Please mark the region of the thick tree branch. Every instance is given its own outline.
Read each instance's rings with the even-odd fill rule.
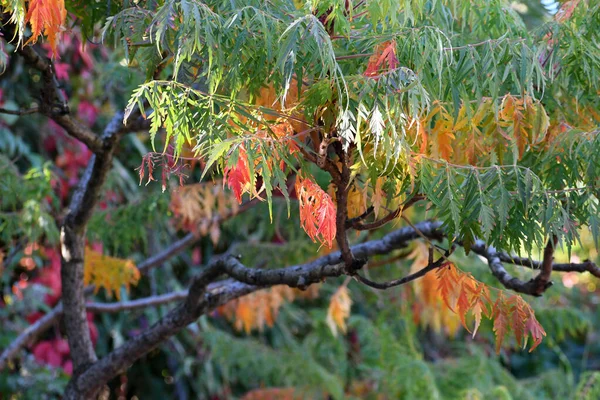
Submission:
[[[258,270],[245,267],[235,258],[230,256],[220,257],[211,262],[192,283],[188,292],[179,292],[127,302],[103,305],[90,303],[91,308],[101,312],[116,312],[122,310],[130,310],[160,304],[164,304],[182,299],[181,303],[151,328],[112,352],[106,357],[90,366],[75,379],[69,389],[71,398],[84,398],[139,358],[182,329],[200,316],[233,299],[257,290],[274,285],[282,284],[301,288],[329,277],[341,276],[349,273],[343,260],[341,252],[337,251],[305,264],[273,270]],[[355,245],[350,248],[355,257],[365,259],[371,255],[386,254],[396,249],[406,247],[408,242],[424,236],[434,240],[441,240],[445,237],[439,221],[425,221],[395,231],[379,239]],[[487,258],[493,273],[506,287],[526,293],[535,295],[533,283],[520,281],[507,274],[498,255],[494,248],[486,245],[481,241],[477,241],[472,247],[473,251]],[[445,255],[422,270],[395,281],[383,283],[376,283],[360,276],[356,278],[363,283],[373,287],[384,289],[414,280],[443,264],[452,250],[448,250]],[[234,279],[210,283],[221,275],[226,275]]]
[[[245,267],[234,257],[218,258],[206,267],[200,276],[193,281],[185,301],[170,312],[155,325],[88,368],[80,376],[75,377],[69,389],[68,398],[85,398],[133,362],[185,327],[203,314],[235,298],[270,285],[281,284],[291,284],[297,287],[320,281],[326,277],[339,276],[345,273],[345,266],[341,261],[341,252],[335,252],[306,264],[269,271],[258,271]],[[405,247],[409,241],[416,239],[419,235],[413,228],[409,227],[392,232],[380,239],[353,246],[350,250],[358,257],[365,258],[370,255],[387,253],[395,249]],[[249,282],[255,282],[256,286],[238,281],[216,286],[214,290],[207,293],[207,285],[221,274],[227,274]],[[426,221],[417,224],[420,231],[432,238],[443,238],[442,232],[438,230],[442,223]]]
[[[552,285],[552,282],[550,281],[551,275],[553,269],[554,251],[556,246],[558,242],[558,238],[554,235],[552,235],[547,244],[544,250],[542,263],[540,273],[534,278],[535,284],[535,290],[537,295],[541,295],[546,289]]]
[[[487,246],[482,240],[478,240],[471,246],[471,251],[487,259],[492,274],[507,288],[524,294],[528,294],[537,297],[541,296],[543,292],[551,286],[549,279],[546,281],[542,280],[537,277],[533,278],[526,282],[514,277],[507,272],[503,265],[503,262],[500,255],[493,246]],[[550,271],[552,269],[550,265]]]
[[[362,267],[366,261],[355,256],[350,248],[346,232],[346,228],[348,217],[347,211],[348,203],[348,193],[350,188],[351,178],[350,163],[351,165],[350,155],[340,148],[338,152],[341,164],[341,172],[338,180],[333,179],[336,189],[336,240],[341,253],[341,257],[346,267],[347,273],[352,273]],[[328,158],[324,160],[331,162]]]
[[[75,376],[88,365],[97,360],[90,335],[86,316],[83,275],[84,265],[85,231],[87,223],[90,218],[111,165],[117,139],[122,113],[117,113],[107,126],[101,139],[101,146],[92,157],[72,197],[61,231],[61,275],[63,308],[65,327],[73,361]]]

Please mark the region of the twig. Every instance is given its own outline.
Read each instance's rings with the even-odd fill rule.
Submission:
[[[449,261],[446,260],[452,253],[454,251],[454,247],[452,247],[446,251],[445,254],[436,261],[427,265],[427,266],[416,272],[399,279],[380,283],[370,280],[357,273],[353,276],[355,278],[362,283],[373,288],[383,290],[402,285],[417,279],[423,276],[429,272],[442,266]]]
[[[62,313],[62,303],[60,303],[35,322],[27,327],[25,330],[6,347],[0,356],[0,371],[4,369],[12,358],[24,347],[31,343],[39,336],[40,332],[46,331],[48,329],[55,323]]]
[[[152,307],[177,301],[185,299],[188,295],[188,291],[178,291],[167,294],[152,296],[130,301],[107,303],[91,302],[86,304],[86,310],[91,312],[114,313],[129,310]]]
[[[390,211],[387,215],[379,220],[369,223],[360,223],[360,220],[353,219],[348,221],[347,224],[351,221],[352,222],[351,227],[356,230],[362,231],[367,230],[372,230],[377,229],[398,217],[406,210],[419,201],[425,199],[425,196],[421,195],[415,195],[409,199],[401,205],[394,211]]]
[[[362,214],[356,217],[348,219],[346,222],[346,229],[350,229],[354,224],[359,222],[363,220],[368,217],[368,216],[374,212],[374,208],[373,206],[369,206]]]
[[[39,108],[37,107],[32,107],[34,108],[19,110],[11,110],[4,108],[0,108],[0,113],[4,114],[21,116],[26,115],[32,114],[40,112]]]
[[[587,272],[600,279],[600,267],[590,260],[585,260],[581,263],[552,263],[552,271],[563,272],[576,272],[580,273]],[[541,269],[541,263],[542,262],[521,257],[508,255],[506,252],[497,252],[498,256],[502,262],[533,269]]]

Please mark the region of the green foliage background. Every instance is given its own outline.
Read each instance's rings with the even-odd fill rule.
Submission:
[[[343,280],[324,283],[318,300],[298,300],[284,305],[274,327],[247,335],[238,332],[219,314],[207,316],[133,366],[125,376],[129,395],[145,398],[236,398],[255,388],[296,386],[307,398],[350,398],[353,383],[367,384],[370,398],[469,399],[596,399],[600,397],[599,291],[593,279],[585,274],[573,288],[563,286],[560,274],[554,274],[555,287],[542,299],[529,299],[548,335],[535,353],[509,348],[495,356],[491,325],[483,326],[474,340],[463,330],[453,339],[414,324],[407,286],[378,294],[351,281],[350,288],[354,303],[346,335],[333,337],[325,322],[329,298]],[[138,187],[134,169],[151,149],[161,150],[171,137],[177,143],[175,155],[189,138],[211,145],[198,151],[215,160],[245,140],[244,136],[226,142],[228,119],[244,113],[255,118],[241,97],[250,98],[266,80],[272,80],[280,92],[288,91],[292,74],[303,73],[293,63],[319,64],[322,73],[305,79],[330,78],[310,88],[312,101],[333,98],[333,87],[364,84],[361,76],[351,76],[346,83],[321,31],[311,31],[311,38],[298,45],[311,18],[301,19],[286,31],[277,17],[260,13],[261,2],[223,2],[222,9],[240,9],[238,17],[227,21],[198,2],[166,0],[154,16],[141,12],[137,2],[67,2],[67,8],[82,20],[81,32],[90,42],[101,38],[97,25],[110,15],[103,41],[116,47],[103,58],[98,55],[93,79],[101,83],[92,94],[102,111],[95,127],[103,126],[114,111],[144,101],[157,111],[150,117],[168,119],[166,138],[158,136],[160,122],[155,123],[150,139],[129,135],[122,140],[106,187],[126,200],[94,215],[87,232],[89,240],[101,242],[109,254],[141,260],[167,246],[180,233],[170,221],[169,193],[161,193],[160,184]],[[573,196],[570,208],[543,190],[562,188],[566,180],[595,182],[600,140],[579,140],[565,141],[573,151],[557,171],[548,171],[560,149],[529,155],[522,162],[527,168],[473,170],[422,164],[420,184],[451,232],[464,237],[488,237],[500,247],[539,254],[544,232],[533,230],[543,224],[549,232],[559,232],[570,247],[565,250],[583,259],[598,257],[593,243],[598,234],[598,204],[589,201],[590,193]],[[470,9],[470,2],[454,2],[463,23],[473,27],[469,35],[459,38],[466,43],[493,37],[493,42],[453,54],[455,67],[449,69],[443,32],[461,28],[449,19],[445,27],[429,26],[446,9],[434,8],[431,14],[393,13],[386,0],[373,1],[371,15],[380,25],[391,24],[406,35],[398,57],[422,77],[417,85],[409,72],[395,78],[408,92],[400,103],[414,113],[424,108],[426,90],[452,105],[456,114],[462,97],[489,95],[496,98],[507,90],[535,93],[534,85],[541,82],[541,66],[525,62],[539,56],[531,42],[553,29],[552,24],[539,28],[549,17],[533,0],[522,20],[513,7],[499,15],[500,1],[490,1],[486,7]],[[61,211],[51,183],[61,169],[48,160],[37,133],[46,129],[43,117],[13,118],[2,116],[0,171],[0,242],[7,243],[17,236],[28,242],[57,243],[58,230],[53,218]],[[224,224],[218,244],[204,237],[197,246],[204,260],[234,246],[248,266],[278,267],[306,261],[307,254],[317,254],[318,246],[307,241],[298,223],[297,207],[277,198]],[[598,88],[598,32],[598,2],[590,1],[583,32],[561,30],[570,47],[564,51],[568,67],[547,89],[562,95],[565,86],[582,95],[580,101],[598,107],[598,99],[588,95]],[[17,369],[0,373],[0,394],[17,399],[57,398],[68,380],[62,371],[39,365],[26,350]],[[20,249],[1,273],[5,306],[0,309],[0,321],[12,323],[0,331],[0,348],[4,348],[28,323],[23,317],[33,310],[46,310],[41,287],[26,292],[24,302],[15,302],[10,287],[19,271],[18,260],[24,255]],[[153,309],[95,317],[101,335],[96,349],[101,357],[159,319],[170,307],[162,306]],[[155,270],[123,299],[183,289],[199,265],[186,253]],[[31,77],[21,64],[12,63],[0,83],[6,97],[16,105],[28,104],[23,92]],[[386,166],[402,157],[397,142],[380,144],[389,151],[382,156],[364,155],[379,173],[399,180],[407,171]],[[490,285],[498,285],[477,256],[455,255],[457,265]],[[174,63],[166,67],[179,82],[152,81],[152,73],[162,61],[157,51],[172,54]],[[384,88],[374,86],[347,99],[354,105],[387,96]],[[410,267],[408,262],[399,262],[374,271],[378,280],[393,278]],[[592,232],[561,231],[566,215],[590,225]],[[348,55],[375,45],[375,39],[358,39],[345,49]],[[177,33],[167,28],[170,14],[185,14],[186,22]],[[86,81],[74,72],[65,90],[75,95]],[[241,40],[232,42],[220,36],[226,21]],[[281,35],[280,53],[270,53],[264,42]],[[208,61],[214,67],[210,76],[195,69],[197,63]],[[548,100],[547,109],[564,112],[560,97]],[[491,228],[495,219],[505,220],[510,211],[512,225]],[[461,203],[449,194],[460,191],[473,195]],[[428,8],[432,2],[417,1],[405,10]],[[226,88],[237,95],[205,95]],[[511,273],[526,279],[532,272],[513,269]],[[361,61],[351,61],[343,67],[355,71]],[[508,202],[503,191],[515,191],[514,202]],[[124,379],[111,381],[111,389],[116,392]],[[254,47],[263,51],[249,55],[240,50]],[[315,172],[316,180],[325,188],[327,179]],[[268,78],[265,65],[274,66],[275,74]],[[272,243],[284,231],[286,243]],[[341,34],[350,32],[350,26],[337,26]],[[521,35],[529,39],[515,42],[510,35]],[[200,172],[193,172],[190,181],[201,180]],[[153,44],[145,35],[152,26]],[[185,110],[189,113],[169,114],[169,110]],[[414,216],[430,216],[419,208]],[[247,34],[258,26],[260,35]],[[299,60],[289,58],[293,48]],[[339,2],[322,2],[324,8]],[[204,129],[201,139],[192,135]],[[415,30],[415,20],[425,26]],[[309,112],[316,104],[304,104]],[[491,198],[505,201],[493,205]],[[45,262],[37,257],[38,269]],[[478,193],[483,181],[486,191]]]

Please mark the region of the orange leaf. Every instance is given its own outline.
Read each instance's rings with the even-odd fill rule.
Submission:
[[[375,182],[375,184],[373,189],[373,193],[371,197],[371,203],[373,207],[374,216],[376,217],[379,215],[379,211],[383,204],[386,195],[382,188],[384,182],[384,178],[378,177]]]
[[[443,331],[450,336],[454,336],[460,327],[460,320],[456,314],[446,305],[440,294],[439,281],[436,271],[430,271],[421,279],[414,281],[413,285],[415,297],[414,308],[414,315],[415,321],[425,327],[431,327],[434,331],[439,332]],[[417,245],[409,257],[414,259],[411,269],[411,274],[427,266],[429,261],[429,251],[426,245],[422,242],[417,242]]]
[[[470,310],[471,306],[471,302],[470,302],[468,297],[467,292],[464,287],[462,287],[459,294],[456,305],[457,309],[457,313],[459,316],[462,324],[465,329],[470,332],[467,326],[466,321],[466,313]]]
[[[561,23],[566,21],[570,19],[576,8],[580,2],[580,0],[569,0],[564,3],[554,17],[556,21]]]
[[[531,307],[519,295],[512,295],[507,300],[502,291],[498,291],[498,295],[490,311],[488,307],[492,301],[488,287],[483,283],[476,280],[468,273],[463,272],[454,266],[451,262],[447,262],[436,271],[435,276],[437,280],[437,292],[423,297],[422,284],[427,282],[431,273],[425,275],[416,286],[415,293],[422,299],[426,299],[425,306],[433,309],[438,301],[459,316],[461,322],[465,329],[469,330],[466,323],[466,314],[471,313],[475,320],[473,332],[473,337],[480,326],[483,315],[493,320],[493,328],[496,338],[496,351],[499,352],[507,334],[511,329],[519,345],[526,346],[527,338],[530,334],[534,342],[531,351],[538,345],[546,334],[537,320]],[[419,270],[428,264],[421,256]]]
[[[511,328],[515,336],[517,344],[525,346],[527,341],[523,341],[525,332],[525,322],[527,318],[527,315],[524,310],[523,305],[527,306],[526,305],[520,296],[514,295],[507,300],[507,304],[511,305],[511,319],[510,317]]]
[[[476,301],[473,305],[471,311],[474,317],[475,321],[472,336],[474,338],[481,323],[482,318],[482,314],[485,308],[485,304],[484,304],[480,301]]]
[[[433,130],[436,134],[437,144],[438,150],[441,157],[446,160],[449,161],[453,153],[452,143],[455,138],[452,118],[443,108],[440,112],[440,116],[437,120],[434,126]]]
[[[317,240],[331,248],[336,235],[336,207],[330,196],[315,183],[308,179],[297,178],[296,187],[296,192],[299,200],[301,225],[311,239],[316,242]]]
[[[26,44],[35,43],[37,39],[43,32],[47,37],[53,52],[56,52],[57,41],[60,33],[65,22],[67,13],[64,4],[64,0],[30,0],[28,10],[25,19],[26,22],[30,23],[32,33],[31,37]]]
[[[284,285],[278,285],[267,289],[258,291],[229,302],[218,309],[218,312],[234,323],[234,327],[239,331],[243,330],[248,334],[254,329],[261,331],[267,326],[272,327],[278,315],[280,308],[285,302],[293,301],[299,291]],[[312,293],[313,297],[318,287],[311,286]]]
[[[475,321],[473,332],[473,337],[474,337],[481,323],[482,318],[482,314],[490,318],[490,316],[486,302],[489,304],[491,302],[487,286],[483,285],[479,285],[477,292],[473,296],[473,302],[471,312],[473,314]]]
[[[304,398],[295,388],[262,388],[260,389],[255,389],[245,394],[240,400],[298,400]]]
[[[530,334],[533,340],[533,344],[529,351],[532,352],[541,342],[546,333],[542,326],[539,323],[535,317],[533,311],[529,308],[527,321],[525,324],[525,330],[526,334]]]
[[[437,270],[438,288],[441,298],[449,309],[455,312],[454,305],[458,296],[460,288],[458,284],[459,282],[457,270],[452,263],[447,262]]]
[[[505,337],[508,332],[509,326],[509,321],[506,308],[504,303],[505,299],[501,291],[494,305],[493,317],[494,319],[493,330],[495,334],[496,338],[496,353],[499,353],[503,343]]]

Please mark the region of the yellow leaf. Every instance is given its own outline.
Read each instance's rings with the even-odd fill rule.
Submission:
[[[363,193],[364,192],[359,191],[355,184],[353,185],[348,192],[347,196],[348,200],[347,208],[348,210],[348,218],[353,218],[357,217],[365,212],[367,208],[366,202],[366,198]]]
[[[342,285],[332,296],[328,310],[326,321],[334,336],[337,336],[338,328],[344,333],[346,332],[346,319],[349,318],[352,302],[346,285]]]
[[[112,296],[113,291],[118,300],[120,300],[120,290],[124,285],[128,293],[131,285],[136,285],[140,277],[140,272],[132,261],[103,255],[86,246],[85,252],[84,267],[84,282],[86,285],[93,284],[96,286],[96,293],[102,286],[106,291],[108,296]]]
[[[386,195],[382,188],[385,179],[379,176],[376,180],[375,185],[373,189],[373,193],[371,197],[371,203],[373,207],[374,216],[377,218],[378,215],[385,198],[386,198]]]
[[[455,122],[454,127],[453,126],[454,131],[459,131],[465,128],[469,125],[470,125],[471,121],[467,114],[467,107],[465,103],[463,103],[459,110],[459,112]]]

